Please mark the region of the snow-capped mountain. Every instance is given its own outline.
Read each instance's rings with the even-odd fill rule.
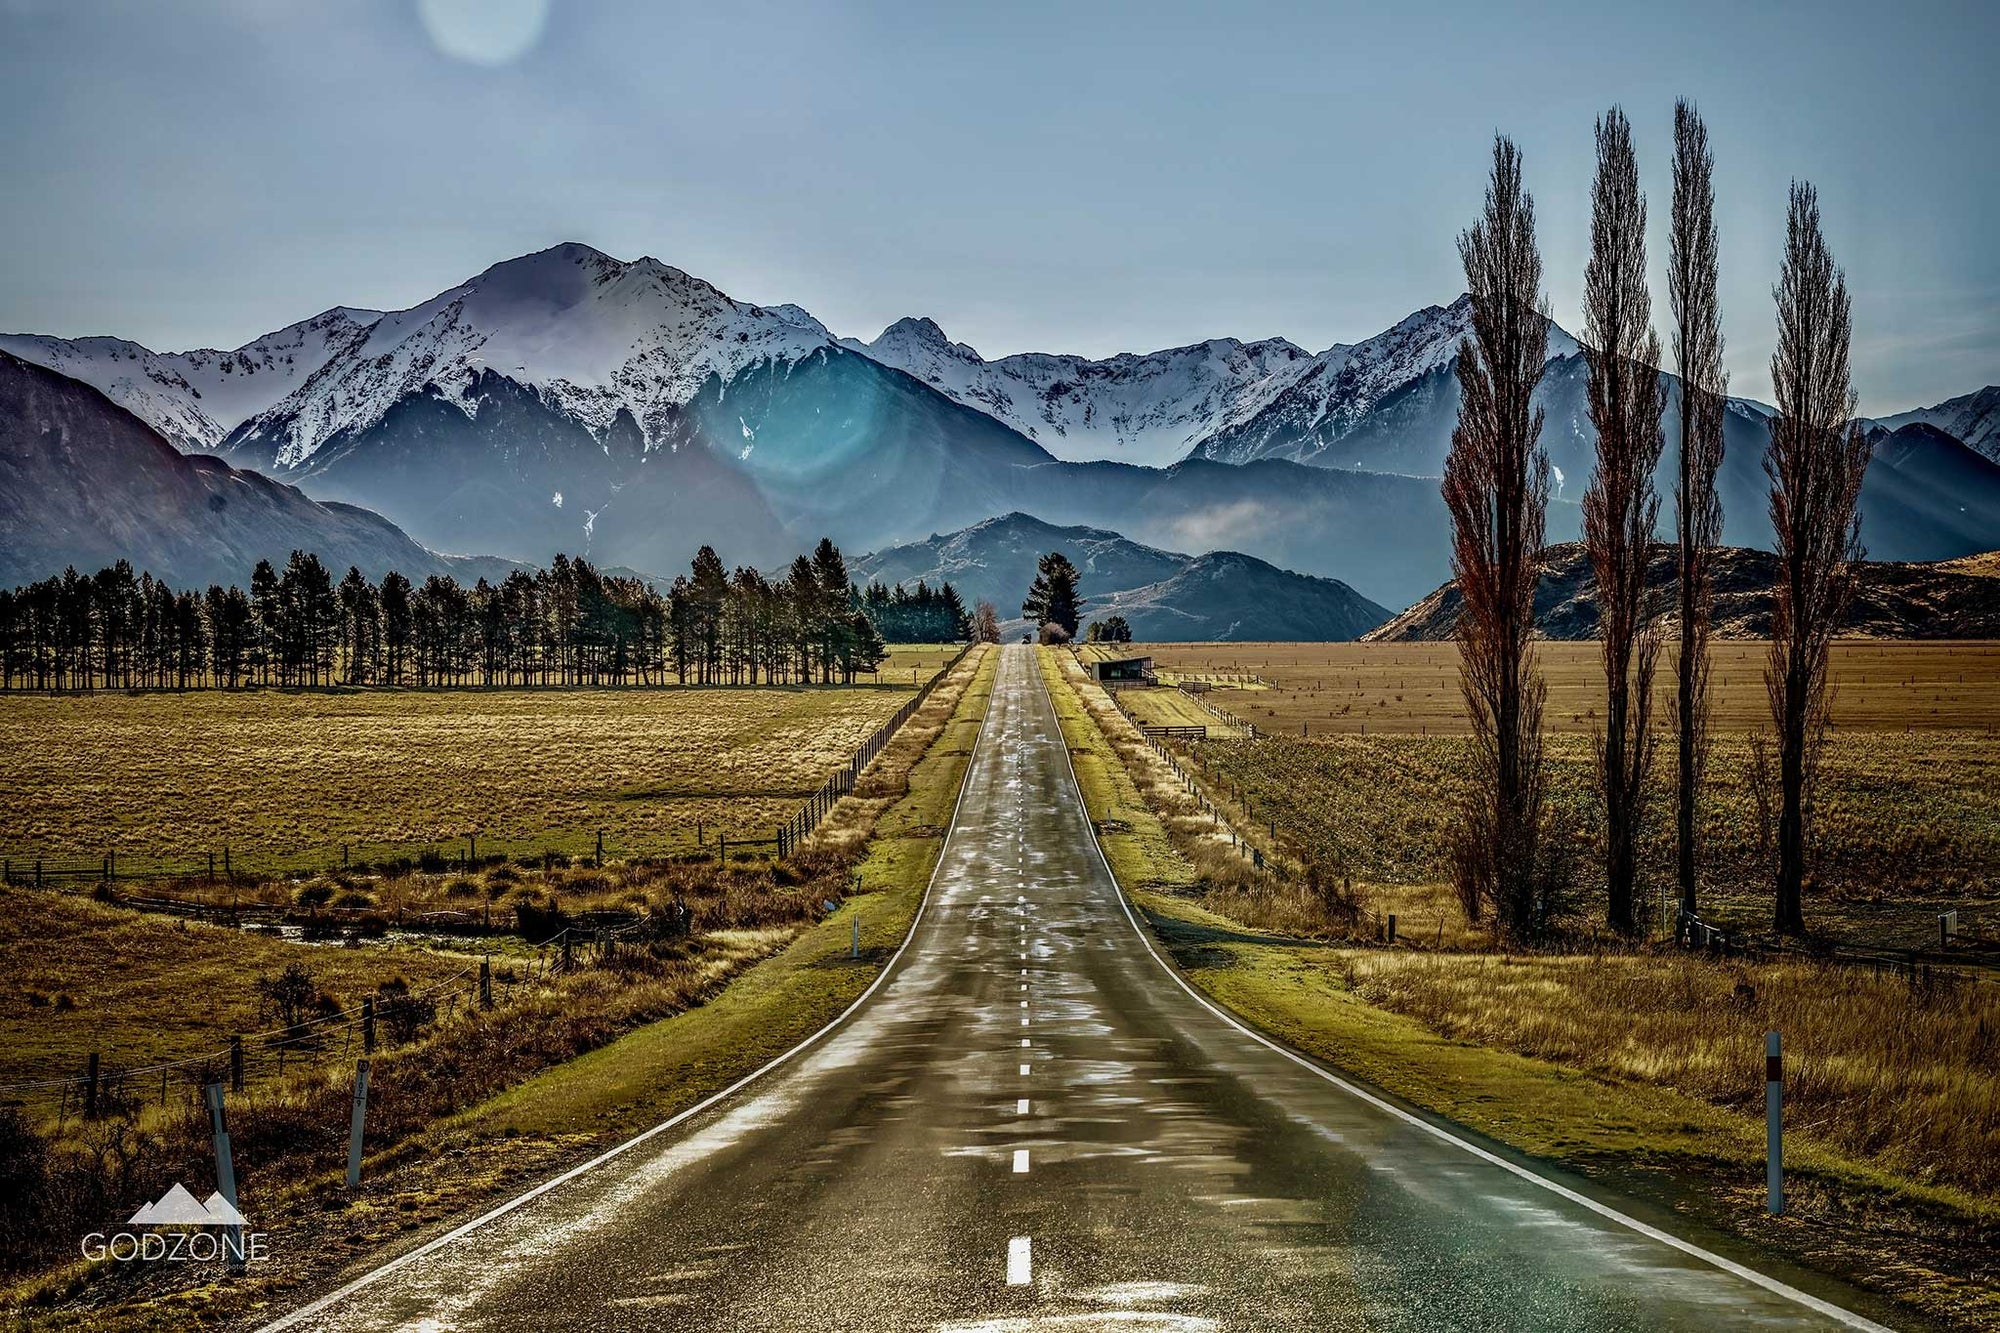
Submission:
[[[388,314],[338,308],[234,350],[160,354],[113,338],[0,337],[0,347],[95,387],[183,450],[209,450],[325,499],[365,505],[435,550],[480,550],[538,562],[564,550],[649,570],[675,569],[705,540],[753,562],[782,558],[825,534],[854,549],[882,548],[1018,508],[1055,522],[1101,526],[1168,549],[1235,549],[1307,572],[1336,575],[1395,605],[1433,588],[1447,569],[1448,526],[1437,488],[1459,400],[1453,366],[1469,323],[1469,299],[1423,309],[1372,338],[1310,354],[1281,338],[1247,344],[1228,339],[1106,360],[1032,352],[988,361],[926,320],[900,320],[870,344],[840,339],[799,306],[747,304],[652,258],[625,262],[574,243],[503,262],[413,308]],[[1862,496],[1868,547],[1879,558],[1934,560],[2000,546],[2000,468],[1952,437],[1970,431],[1994,452],[1995,388],[1884,422],[1915,432],[1879,455]],[[1550,539],[1566,535],[1594,459],[1584,359],[1573,337],[1552,326],[1540,402],[1555,486]],[[1721,482],[1729,542],[1755,546],[1769,540],[1762,458],[1768,408],[1732,398]]]
[[[0,349],[90,385],[144,421],[184,451],[212,451],[240,423],[275,404],[331,360],[356,346],[380,317],[380,312],[338,307],[258,338],[235,350],[204,349],[158,354],[136,343],[114,337],[59,338],[42,335],[0,335]]]
[[[1067,354],[1023,353],[986,361],[972,346],[951,341],[932,319],[899,319],[871,343],[845,338],[843,345],[914,377],[959,402],[999,419],[1064,461],[1115,460],[1162,467],[1185,458],[1204,438],[1256,415],[1314,363],[1307,352],[1281,337],[1246,344],[1229,337],[1145,354],[1123,354],[1098,361]]]
[[[1931,425],[1948,433],[1993,462],[2000,463],[2000,384],[1951,399],[1928,408],[1922,408],[1880,419],[1879,424],[1892,431],[1913,423]]]
[[[179,585],[244,582],[260,558],[281,565],[294,549],[314,550],[336,573],[354,564],[375,578],[394,568],[414,577],[447,570],[464,578],[503,577],[508,561],[444,556],[425,549],[380,516],[349,505],[323,503],[295,489],[209,456],[185,454],[95,387],[0,351],[0,476],[0,587],[40,579],[73,566],[87,573],[120,559]]]
[[[400,401],[424,391],[460,399],[490,370],[538,393],[550,408],[601,436],[624,412],[633,418],[649,447],[664,437],[675,409],[688,402],[712,374],[726,381],[749,364],[770,360],[791,362],[832,343],[825,329],[795,306],[773,311],[733,300],[702,280],[650,258],[622,262],[583,244],[569,243],[499,264],[418,306],[381,316],[362,339],[326,363],[307,382],[235,430],[227,443],[231,455],[298,471],[329,439],[373,427]]]
[[[1315,356],[1290,384],[1254,415],[1226,425],[1199,442],[1196,455],[1230,463],[1275,457],[1317,464],[1434,475],[1443,457],[1434,446],[1436,423],[1456,414],[1454,369],[1461,342],[1471,329],[1471,297],[1463,295],[1449,305],[1423,308],[1382,333],[1356,344],[1337,345]],[[1547,355],[1550,362],[1580,356],[1581,348],[1567,332],[1550,324]],[[1432,429],[1412,431],[1419,418]]]

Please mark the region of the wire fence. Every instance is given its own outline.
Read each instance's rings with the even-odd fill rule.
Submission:
[[[621,950],[657,931],[660,924],[642,916],[614,926],[582,922],[567,926],[542,941],[532,954],[495,972],[491,955],[469,962],[456,972],[422,987],[385,988],[342,1010],[313,1013],[264,1031],[231,1035],[227,1042],[179,1059],[129,1066],[106,1065],[98,1052],[70,1060],[76,1073],[0,1084],[0,1106],[23,1107],[54,1118],[59,1126],[71,1119],[135,1113],[150,1104],[167,1105],[176,1090],[198,1090],[211,1082],[226,1081],[232,1091],[311,1068],[318,1062],[341,1062],[376,1051],[379,1026],[391,1043],[412,1038],[417,1028],[433,1022],[452,1022],[461,1012],[508,1007],[516,995],[587,964],[613,962]]]
[[[831,775],[779,829],[772,841],[780,858],[789,857],[812,833],[831,811],[842,795],[852,791],[864,771],[904,724],[922,708],[935,688],[964,658],[974,645],[968,642],[872,735],[856,749],[846,765]]]

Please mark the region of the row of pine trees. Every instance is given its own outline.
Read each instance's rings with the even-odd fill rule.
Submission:
[[[971,620],[953,587],[855,587],[839,549],[824,539],[776,581],[747,566],[730,570],[708,545],[664,592],[643,578],[608,574],[581,558],[558,555],[548,567],[466,585],[437,573],[417,583],[393,571],[375,583],[353,567],[338,582],[315,554],[296,550],[281,569],[260,561],[245,588],[177,589],[122,560],[89,576],[75,570],[0,594],[0,688],[44,690],[355,686],[521,686],[847,683],[880,667],[886,642],[944,642],[966,638]]]

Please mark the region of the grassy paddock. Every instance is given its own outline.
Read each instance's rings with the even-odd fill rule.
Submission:
[[[628,853],[693,842],[695,821],[725,834],[764,838],[913,692],[908,675],[883,685],[642,690],[192,693],[184,695],[0,696],[0,730],[9,737],[0,766],[0,852],[195,857],[227,847],[246,863],[321,849],[335,860],[343,843],[358,860],[433,843],[459,848],[471,833],[488,849],[586,851],[603,828],[609,852]],[[954,649],[929,649],[909,660],[920,680],[928,678]]]
[[[2000,934],[2000,744],[1961,730],[1833,736],[1822,767],[1814,834],[1815,866],[1807,900],[1808,923],[1845,937],[1907,947],[1934,941],[1936,912],[1959,907],[1964,928]],[[1199,750],[1211,779],[1226,790],[1244,792],[1257,823],[1276,822],[1283,846],[1370,884],[1423,884],[1447,878],[1446,835],[1465,784],[1465,738],[1370,735],[1305,741],[1283,735],[1252,743],[1210,743]],[[1724,734],[1714,740],[1702,823],[1706,913],[1729,925],[1762,929],[1769,924],[1769,832],[1753,793],[1751,748],[1744,736]],[[1585,867],[1593,864],[1600,827],[1590,738],[1563,733],[1547,741],[1551,799],[1584,841]],[[1654,891],[1673,882],[1669,755],[1661,755],[1652,773],[1652,815],[1641,845],[1642,873]],[[1588,892],[1578,908],[1587,919],[1596,906]]]
[[[1214,701],[1263,729],[1297,736],[1305,726],[1311,734],[1454,734],[1467,730],[1454,643],[1411,644],[1168,644],[1143,647],[1163,672],[1246,672],[1269,682],[1269,689],[1216,689]],[[1848,639],[1835,644],[1832,660],[1835,727],[1860,731],[1967,730],[1988,733],[2000,725],[2000,644],[1980,642],[1899,642]],[[1590,733],[1600,726],[1604,691],[1600,644],[1542,641],[1535,650],[1549,686],[1546,721],[1551,730]],[[1763,676],[1766,643],[1732,640],[1713,642],[1711,687],[1716,728],[1736,732],[1768,724]],[[1655,695],[1662,724],[1670,719],[1675,645],[1664,648]]]

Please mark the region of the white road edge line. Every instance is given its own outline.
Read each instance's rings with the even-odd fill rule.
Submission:
[[[825,1038],[855,1013],[894,972],[922,922],[957,829],[963,798],[986,741],[992,700],[989,693],[987,715],[982,715],[974,747],[966,764],[937,859],[904,940],[871,984],[834,1019],[789,1049],[722,1090],[582,1164],[507,1201],[444,1234],[360,1276],[332,1292],[259,1328],[258,1333],[279,1333],[321,1313],[341,1301],[462,1238],[547,1193],[599,1167],[718,1104]],[[977,677],[977,669],[965,685],[968,691]]]
[[[1031,1238],[1023,1236],[1012,1238],[1009,1243],[1006,1283],[1011,1286],[1031,1285],[1032,1279]]]
[[[1623,1226],[1851,1328],[1874,1333],[1894,1333],[1889,1328],[1628,1215],[1483,1148],[1434,1123],[1399,1108],[1257,1032],[1200,994],[1155,948],[1145,928],[1136,919],[1128,897],[1112,872],[1086,805],[1066,740],[1062,748],[1076,798],[1091,829],[1091,843],[1129,921],[1149,955],[1195,1002],[1245,1036],[1366,1103],[1480,1159]],[[1037,656],[1034,673],[1060,729],[1061,721]]]

